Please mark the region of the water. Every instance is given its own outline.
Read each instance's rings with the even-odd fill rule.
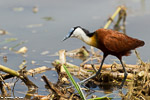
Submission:
[[[8,38],[17,38],[17,41],[9,43],[0,44],[1,49],[3,46],[12,47],[22,41],[26,41],[24,44],[14,49],[18,50],[20,47],[25,46],[28,48],[28,52],[27,52],[25,57],[20,54],[17,54],[11,51],[7,50],[0,50],[1,54],[0,59],[1,64],[16,70],[19,70],[18,66],[22,63],[23,59],[27,61],[27,69],[35,68],[40,66],[44,66],[53,67],[50,63],[59,57],[55,57],[47,56],[53,54],[61,49],[72,50],[80,47],[84,45],[88,48],[90,47],[79,40],[75,39],[69,39],[64,42],[61,41],[65,35],[69,32],[70,28],[79,25],[87,29],[92,32],[99,28],[102,28],[105,24],[109,16],[116,10],[117,6],[121,5],[125,5],[127,8],[126,33],[130,36],[135,37],[145,41],[145,46],[137,49],[140,53],[140,55],[143,61],[148,61],[150,55],[149,51],[150,51],[149,45],[150,46],[149,34],[150,32],[149,28],[150,24],[150,1],[148,0],[107,0],[95,0],[94,2],[89,0],[60,0],[62,1],[54,0],[28,0],[30,1],[24,0],[0,0],[0,29],[4,29],[10,33],[6,35],[0,36],[0,42],[1,42]],[[37,80],[31,77],[29,79],[34,80],[35,84],[39,86],[39,94],[49,94],[44,89],[44,83],[39,79],[42,74],[34,76],[39,78]],[[137,64],[137,59],[133,51],[131,56],[122,58],[127,64]],[[50,71],[45,73],[52,82],[57,82],[57,73],[54,71]],[[19,81],[18,84],[15,88],[16,91],[23,91],[27,89],[24,85],[21,85]],[[111,64],[113,61],[111,60],[117,58],[109,56],[106,60],[105,63]],[[37,13],[32,13],[32,7],[37,6],[39,10]],[[7,56],[9,62],[4,63],[2,59],[3,56]],[[52,17],[52,20],[48,21],[44,20],[44,17]],[[72,63],[79,65],[81,61],[76,60]],[[24,96],[24,94],[16,92],[16,96]],[[47,55],[42,55],[40,54],[45,51],[49,51]],[[36,61],[36,65],[31,64],[31,61]],[[72,60],[71,58],[67,60]],[[109,27],[112,28],[112,26]]]

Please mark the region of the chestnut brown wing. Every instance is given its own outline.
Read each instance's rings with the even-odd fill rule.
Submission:
[[[139,45],[140,47],[140,40],[135,39],[121,33],[116,31],[111,31],[115,33],[109,34],[107,35],[104,40],[104,44],[106,48],[110,51],[118,53],[120,52],[129,51],[138,47]]]

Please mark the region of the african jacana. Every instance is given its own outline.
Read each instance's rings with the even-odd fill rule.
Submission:
[[[96,76],[101,73],[102,66],[105,59],[108,55],[112,55],[117,57],[120,61],[124,71],[124,78],[121,85],[120,84],[120,88],[122,88],[126,79],[128,74],[126,70],[122,61],[122,56],[129,56],[129,55],[133,49],[137,48],[144,45],[145,44],[144,41],[139,40],[128,36],[117,31],[109,29],[99,29],[94,32],[91,33],[87,30],[79,26],[71,28],[71,29],[69,33],[64,39],[65,40],[69,38],[69,37],[73,37],[77,38],[81,40],[89,45],[93,46],[99,49],[103,52],[103,58],[99,69],[96,73],[96,74],[80,82],[81,83],[83,83],[88,80]]]

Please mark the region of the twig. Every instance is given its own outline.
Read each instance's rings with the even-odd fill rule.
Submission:
[[[46,76],[44,75],[43,74],[42,78],[48,87],[50,89],[51,89],[51,85],[50,85],[48,80]],[[52,90],[53,92],[55,91],[53,90]]]
[[[89,61],[96,60],[94,59],[99,60],[101,58],[99,57],[91,57],[85,60],[85,61],[80,64],[80,66],[85,66],[83,65]]]
[[[137,96],[139,97],[144,88],[146,88],[150,82],[148,80],[144,85],[142,89],[138,92]]]
[[[19,66],[20,69],[24,68],[22,67],[25,66],[26,62],[27,64],[26,60],[23,60],[23,61]]]
[[[135,53],[141,64],[144,66],[146,65],[142,60],[137,50],[135,50]]]
[[[0,65],[0,70],[4,72],[9,73],[11,75],[16,76],[22,80],[26,85],[28,87],[28,91],[35,90],[37,89],[37,86],[31,81],[27,78],[28,77],[23,74],[23,73],[20,72],[23,72],[21,69],[19,74],[19,72],[18,72],[14,70],[9,68],[2,65]]]
[[[14,90],[15,86],[19,79],[18,77],[17,79],[14,83],[13,90],[12,88],[13,96],[15,98]]]
[[[62,93],[61,89],[57,89],[59,88],[53,84],[52,83],[48,81],[47,77],[44,75],[43,74],[42,78],[48,87],[55,95],[55,97],[59,96],[58,97],[68,98],[68,96]]]
[[[0,83],[0,89],[3,97],[7,96],[7,92],[6,89],[5,89],[3,84],[1,80]]]
[[[5,86],[7,86],[7,89],[10,90],[12,89],[5,83],[5,81],[3,79],[2,75],[0,75],[0,81],[2,81],[3,82]]]
[[[65,65],[68,67],[73,68],[77,68],[78,70],[79,66],[66,62]],[[52,61],[52,65],[54,66],[58,66],[56,65],[61,64],[61,61],[56,59],[53,63]]]

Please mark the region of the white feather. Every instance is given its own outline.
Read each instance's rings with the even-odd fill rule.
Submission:
[[[81,28],[79,28],[75,29],[75,30],[71,36],[72,37],[78,38],[79,39],[88,44],[91,42],[90,36],[89,38],[86,34]]]

